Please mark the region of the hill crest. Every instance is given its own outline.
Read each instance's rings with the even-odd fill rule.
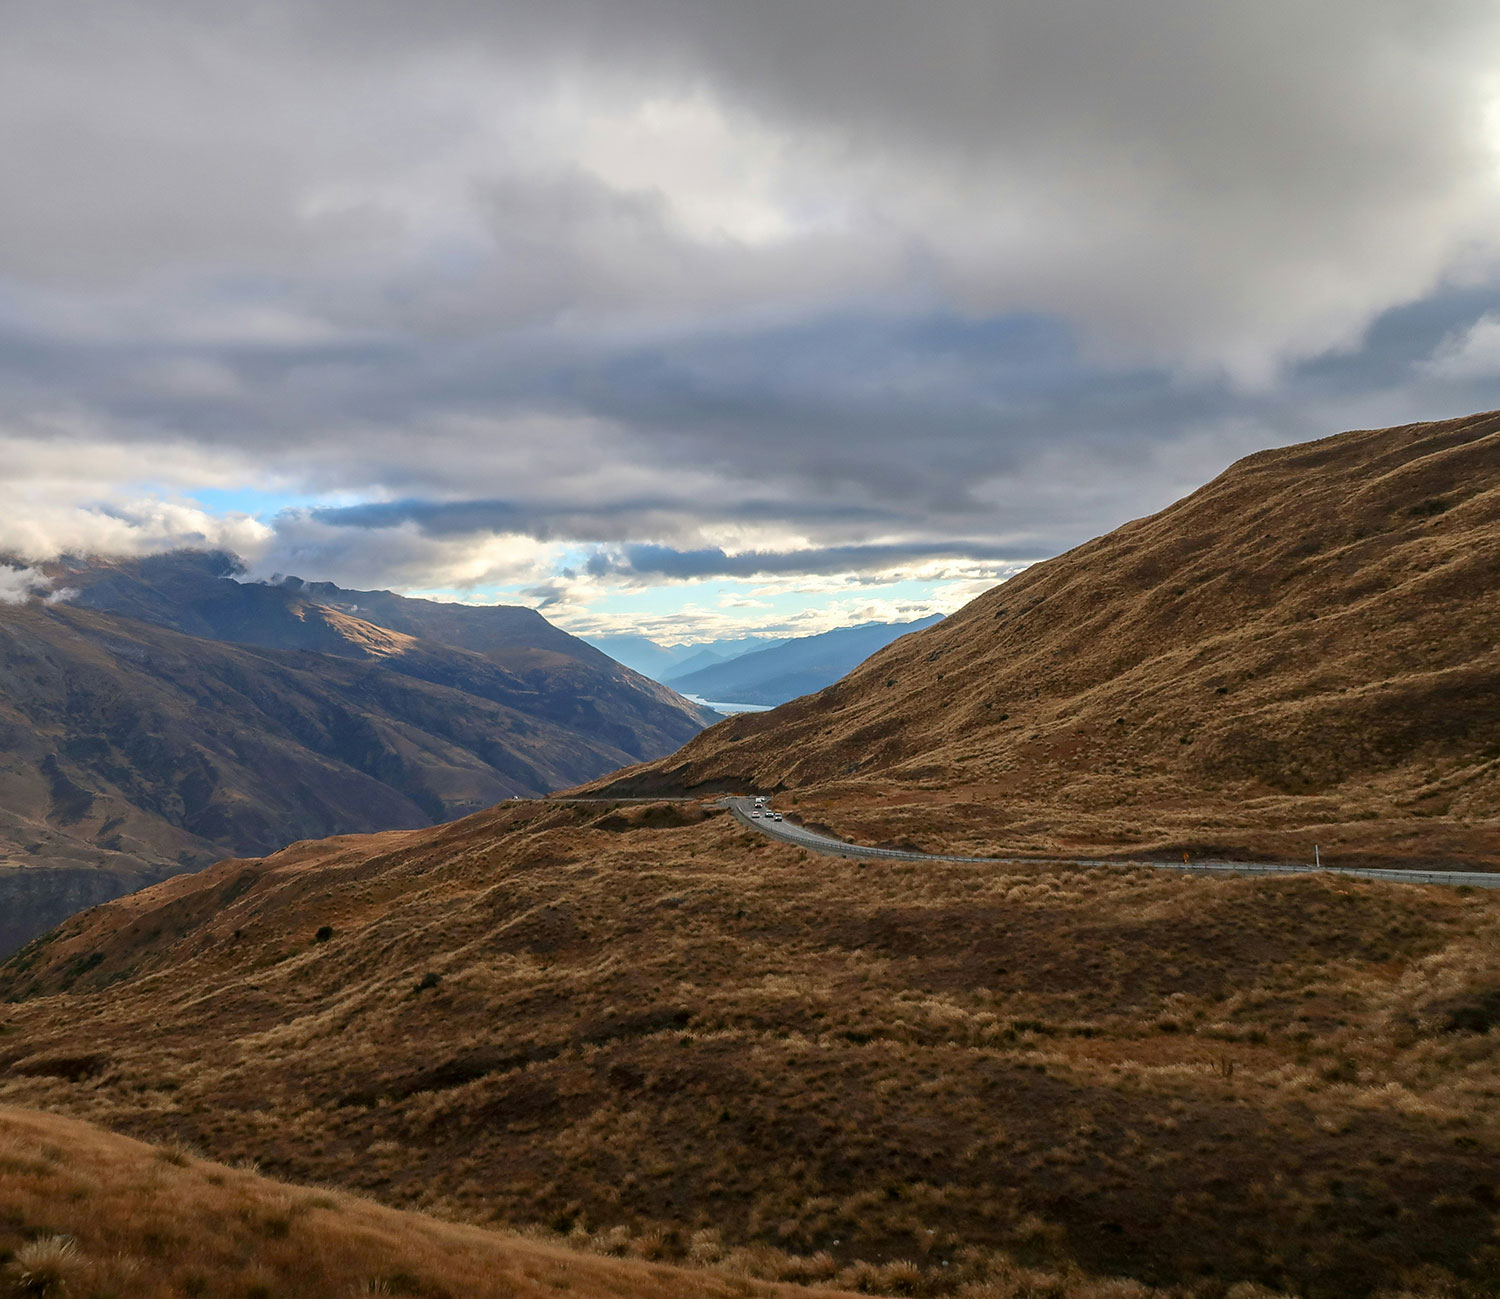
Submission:
[[[595,783],[591,789],[614,794],[744,789],[797,791],[805,810],[861,842],[908,838],[924,847],[983,853],[1011,850],[1101,855],[1156,851],[1307,857],[1313,843],[1349,859],[1494,864],[1500,846],[1500,414],[1346,434],[1250,456],[1176,504],[1018,574],[935,626],[887,647],[834,686],[766,713],[738,716],[698,736],[675,755]]]

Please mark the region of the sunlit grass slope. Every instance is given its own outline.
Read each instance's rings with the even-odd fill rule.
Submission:
[[[589,1255],[545,1240],[479,1228],[392,1209],[340,1190],[294,1186],[202,1157],[178,1144],[152,1147],[74,1120],[28,1110],[0,1106],[0,1295],[68,1296],[72,1299],[179,1299],[183,1296],[212,1296],[216,1299],[341,1299],[363,1295],[411,1296],[415,1299],[546,1299],[636,1296],[644,1299],[770,1299],[786,1290],[722,1274]]]
[[[1500,898],[1489,892],[1316,878],[1210,879],[1147,871],[888,863],[809,857],[691,805],[590,806],[514,803],[438,829],[302,844],[266,860],[226,863],[77,917],[0,970],[0,1071],[0,1098],[74,1114],[153,1140],[185,1140],[217,1156],[475,1223],[540,1227],[580,1243],[758,1275],[891,1293],[1044,1293],[1022,1275],[1213,1297],[1244,1284],[1314,1296],[1483,1291],[1500,1269]]]
[[[798,811],[863,842],[891,841],[973,853],[1196,853],[1312,860],[1314,844],[1335,861],[1441,862],[1493,867],[1500,848],[1500,413],[1340,436],[1252,455],[1177,504],[1024,571],[935,626],[895,642],[834,686],[765,714],[744,714],[708,730],[671,756],[595,783],[617,795],[752,788],[798,798]]]

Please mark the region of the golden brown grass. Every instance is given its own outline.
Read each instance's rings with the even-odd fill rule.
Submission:
[[[154,1148],[80,1122],[33,1111],[0,1106],[0,1296],[70,1296],[74,1299],[171,1299],[199,1295],[225,1299],[341,1299],[361,1295],[413,1296],[422,1299],[582,1299],[628,1295],[652,1299],[774,1299],[778,1288],[720,1274],[595,1257],[545,1240],[487,1230],[394,1210],[339,1190],[294,1186],[169,1148]]]
[[[1349,434],[1249,457],[1185,500],[1007,580],[937,626],[901,639],[834,686],[765,714],[744,714],[712,728],[670,757],[596,781],[594,789],[618,794],[724,790],[785,791],[804,815],[863,843],[895,842],[968,853],[1234,855],[1311,861],[1315,842],[1333,861],[1462,862],[1488,870],[1500,855],[1500,413],[1435,424]]]
[[[592,807],[514,804],[439,829],[300,845],[265,861],[228,863],[79,917],[2,970],[0,1095],[294,1177],[473,1222],[539,1226],[595,1250],[735,1269],[744,1274],[889,1292],[1073,1293],[1081,1283],[1218,1297],[1247,1284],[1325,1297],[1391,1292],[1485,1294],[1497,1271],[1500,901],[1493,894],[1311,878],[1205,879],[1149,872],[861,862],[809,857],[690,806]]]

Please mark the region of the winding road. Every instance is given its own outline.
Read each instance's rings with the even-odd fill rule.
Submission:
[[[970,857],[861,846],[784,821],[771,820],[767,815],[753,816],[754,800],[748,797],[730,797],[721,801],[743,824],[770,837],[810,851],[848,857],[910,861],[938,861],[1017,865],[1069,865],[1100,868],[1145,867],[1190,872],[1255,875],[1322,873],[1398,882],[1500,888],[1500,873],[1459,871],[1320,866],[1309,864],[1274,864],[1213,860],[1181,863],[1141,859],[1124,860],[1073,858],[1022,857]]]

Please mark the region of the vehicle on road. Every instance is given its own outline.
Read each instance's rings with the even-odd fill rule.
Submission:
[[[759,818],[761,815],[759,808],[752,808],[751,812],[750,814],[752,818]]]
[[[778,812],[772,814],[772,820],[779,822],[783,821],[783,814]]]

